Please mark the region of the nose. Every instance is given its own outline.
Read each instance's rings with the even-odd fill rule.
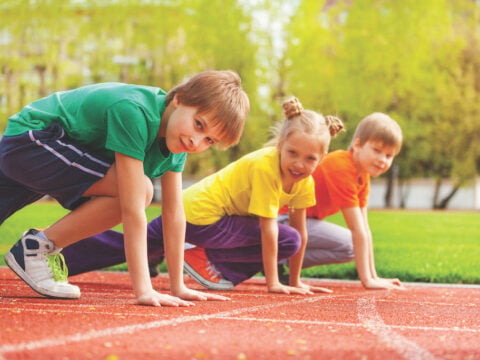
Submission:
[[[302,160],[298,160],[294,162],[294,169],[299,171],[303,171],[305,169],[305,165],[303,161]]]
[[[203,150],[201,148],[200,150],[203,139],[203,136],[200,134],[196,134],[198,135],[192,135],[189,139],[189,149],[191,152],[195,152]]]
[[[381,165],[384,165],[388,163],[388,158],[386,154],[381,154],[379,158],[379,161]]]

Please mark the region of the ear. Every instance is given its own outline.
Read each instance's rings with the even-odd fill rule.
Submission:
[[[176,107],[180,104],[180,102],[177,95],[176,93],[171,101],[171,104]]]
[[[356,151],[357,150],[358,150],[362,147],[360,143],[360,139],[359,138],[355,138],[352,145],[352,149]]]
[[[284,141],[279,141],[276,146],[278,151],[281,152],[281,151]]]

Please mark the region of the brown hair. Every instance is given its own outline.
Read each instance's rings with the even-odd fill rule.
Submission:
[[[211,119],[209,125],[214,128],[218,128],[220,132],[220,147],[226,148],[234,145],[239,142],[250,109],[250,105],[248,97],[241,85],[241,78],[236,72],[229,70],[222,70],[220,71],[207,71],[199,73],[195,75],[183,83],[176,86],[168,92],[166,99],[167,105],[176,95],[179,102],[184,105],[198,108],[198,113],[211,115]]]
[[[282,107],[284,111],[285,119],[272,127],[273,138],[265,145],[274,146],[278,146],[284,142],[287,137],[295,131],[299,131],[306,134],[317,136],[318,141],[322,145],[323,151],[327,153],[331,137],[334,137],[345,128],[341,119],[335,116],[331,115],[324,116],[312,110],[305,110],[297,97],[292,97],[283,102]]]
[[[394,147],[398,153],[401,149],[403,138],[402,131],[398,123],[389,116],[383,113],[376,112],[367,116],[358,124],[349,149],[352,149],[354,142],[358,139],[360,146],[371,140],[377,140],[382,142],[386,145]]]

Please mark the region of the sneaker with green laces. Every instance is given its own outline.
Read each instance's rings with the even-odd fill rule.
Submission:
[[[76,299],[80,298],[80,289],[76,286],[68,283],[68,270],[63,256],[60,252],[62,248],[57,248],[53,242],[47,239],[37,236],[39,230],[31,229],[24,233],[20,239],[5,256],[5,262],[21,279],[35,291],[42,295],[53,298]]]

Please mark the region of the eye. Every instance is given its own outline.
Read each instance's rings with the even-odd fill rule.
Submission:
[[[201,121],[199,120],[195,120],[195,127],[200,130],[203,129],[203,125]]]
[[[213,145],[217,142],[216,141],[209,137],[207,137],[206,140],[209,145]]]

